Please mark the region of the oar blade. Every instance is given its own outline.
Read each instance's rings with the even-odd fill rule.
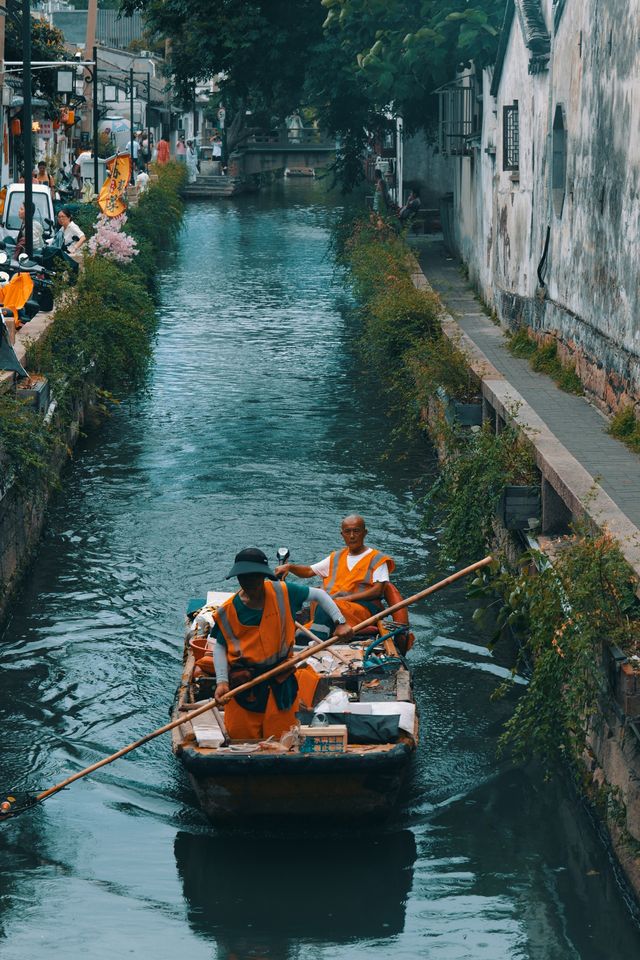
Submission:
[[[0,802],[0,822],[11,819],[30,809],[39,803],[39,794],[36,792],[30,792],[22,791],[20,792],[13,792],[3,796]]]

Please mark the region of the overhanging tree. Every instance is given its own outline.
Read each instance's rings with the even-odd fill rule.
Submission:
[[[343,186],[350,187],[361,177],[360,157],[368,134],[389,110],[403,114],[408,132],[428,126],[433,116],[433,90],[453,77],[461,64],[474,59],[480,66],[492,60],[506,0],[295,0],[155,0],[121,0],[124,11],[142,10],[154,35],[170,39],[170,68],[179,96],[190,103],[194,82],[218,76],[221,96],[235,121],[230,147],[241,142],[247,110],[254,124],[268,126],[281,121],[296,108],[312,107],[324,129],[340,138],[342,146],[336,169]]]

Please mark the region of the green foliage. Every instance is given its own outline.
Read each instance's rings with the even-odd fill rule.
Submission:
[[[347,239],[342,242],[342,260],[348,265],[353,284],[361,306],[363,332],[361,344],[364,355],[377,376],[388,382],[407,372],[410,354],[424,339],[438,335],[440,330],[438,320],[441,308],[439,301],[432,292],[416,289],[411,276],[416,264],[405,242],[380,218],[369,220],[357,220],[350,225]]]
[[[534,340],[530,338],[526,328],[520,327],[515,333],[508,338],[507,342],[508,348],[512,355],[520,358],[527,359],[531,358],[537,352],[537,344]]]
[[[610,421],[608,431],[611,435],[621,440],[636,452],[640,452],[640,423],[635,413],[635,408],[631,405],[627,405],[620,408]]]
[[[440,548],[443,561],[455,563],[480,556],[493,535],[493,522],[499,499],[506,485],[533,485],[539,481],[531,445],[522,436],[515,425],[509,423],[497,435],[492,424],[487,421],[478,432],[454,433],[450,451],[425,501],[425,524],[439,520],[442,524]]]
[[[534,755],[549,768],[560,759],[576,761],[583,750],[589,723],[595,718],[605,682],[602,666],[603,641],[613,641],[629,655],[640,652],[640,612],[635,594],[636,580],[613,538],[607,534],[592,535],[587,529],[578,528],[575,537],[568,539],[551,564],[540,554],[527,555],[517,573],[502,571],[495,577],[473,581],[476,596],[487,588],[499,597],[498,628],[510,626],[521,640],[523,657],[532,663],[530,681],[505,729],[500,745],[512,749],[518,760]]]
[[[0,395],[0,475],[14,475],[16,484],[21,491],[37,491],[44,481],[52,482],[56,477],[52,467],[52,459],[58,440],[54,432],[30,404],[12,395]]]
[[[583,395],[584,391],[583,385],[573,366],[563,365],[558,355],[556,342],[552,340],[541,345],[530,337],[526,328],[520,328],[517,332],[508,338],[507,343],[508,348],[513,355],[528,360],[533,370],[550,376],[560,388],[566,392],[578,395]]]
[[[88,383],[117,397],[136,387],[144,380],[152,354],[152,340],[156,325],[154,302],[151,295],[156,257],[161,249],[172,244],[180,227],[182,206],[177,193],[184,175],[177,164],[168,164],[156,182],[152,182],[135,210],[131,211],[128,226],[144,252],[130,265],[122,265],[99,256],[86,257],[75,288],[67,293],[57,305],[54,322],[45,336],[30,347],[27,359],[28,368],[48,376],[58,405],[59,426],[63,429],[70,423],[77,403]],[[86,216],[97,215],[97,206],[89,205]]]
[[[419,344],[410,359],[411,368],[417,386],[419,399],[423,404],[441,388],[449,398],[463,402],[471,402],[478,397],[480,386],[478,378],[472,371],[469,360],[463,351],[445,335],[427,340]]]
[[[457,67],[472,60],[481,66],[492,61],[497,48],[498,31],[504,14],[503,0],[297,0],[294,15],[290,0],[228,0],[214,5],[207,0],[121,0],[124,11],[143,10],[154,38],[171,38],[169,70],[185,103],[191,100],[194,81],[218,76],[220,96],[228,111],[227,125],[231,148],[241,140],[247,109],[253,124],[271,127],[296,109],[311,108],[324,129],[340,138],[341,146],[334,171],[344,188],[350,189],[362,179],[361,155],[370,133],[385,125],[388,106],[403,115],[408,134],[431,125],[435,104],[434,89],[455,77]]]
[[[170,67],[178,93],[187,104],[191,102],[194,80],[205,80],[219,74],[221,94],[230,113],[248,109],[256,116],[283,118],[302,104],[300,99],[311,49],[322,39],[323,10],[318,0],[297,0],[294,11],[289,0],[230,0],[213,4],[208,0],[123,0],[124,10],[143,9],[150,31],[157,36],[171,38]]]
[[[64,34],[58,29],[51,26],[47,20],[31,17],[31,61],[60,61],[66,59]],[[8,10],[17,16],[17,20],[12,16],[6,16],[5,59],[15,61],[22,61],[23,55],[22,30],[21,26],[22,8],[18,0],[8,0]],[[49,100],[53,107],[59,105],[58,101],[56,71],[52,69],[34,70],[32,76],[32,95]],[[58,115],[54,109],[52,116]]]

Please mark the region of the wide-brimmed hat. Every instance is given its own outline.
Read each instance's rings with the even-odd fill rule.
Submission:
[[[234,564],[225,579],[229,579],[247,574],[261,574],[273,580],[277,579],[274,573],[269,567],[266,555],[258,548],[253,547],[241,550],[235,557]]]

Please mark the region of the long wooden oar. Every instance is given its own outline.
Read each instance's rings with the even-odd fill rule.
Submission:
[[[157,729],[109,756],[87,767],[48,789],[35,795],[8,795],[0,805],[0,821],[15,816],[67,787],[67,786],[140,747],[155,738],[191,720],[212,709],[212,700]],[[490,564],[493,558],[488,556],[483,559],[455,573],[433,585],[375,614],[354,627],[354,634],[403,608],[408,606],[442,589],[452,583]],[[216,701],[217,706],[222,706],[234,697],[280,674],[337,642],[340,638],[334,636],[302,651],[266,672],[235,688]]]

